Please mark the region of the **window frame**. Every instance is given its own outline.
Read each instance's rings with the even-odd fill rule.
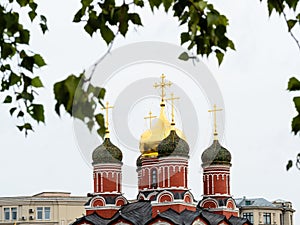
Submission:
[[[243,218],[244,218],[248,219],[252,224],[254,220],[253,212],[246,212],[244,213],[243,214]]]
[[[49,206],[38,206],[40,207],[36,207],[36,220],[51,220],[51,207]]]
[[[4,217],[5,222],[6,221],[10,220],[10,208],[9,207],[5,207],[4,209],[3,207]],[[8,218],[7,216],[8,214]]]
[[[264,224],[271,224],[271,219],[272,221],[271,217],[271,213],[263,213],[263,220]]]
[[[17,207],[12,207],[10,208],[11,214],[11,220],[18,220],[18,211]]]

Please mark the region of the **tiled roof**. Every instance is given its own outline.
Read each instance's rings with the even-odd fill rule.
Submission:
[[[158,214],[155,218],[152,218],[152,205],[150,201],[139,201],[137,202],[129,203],[121,207],[121,208],[111,219],[106,219],[101,217],[95,213],[81,218],[76,220],[72,225],[82,224],[85,221],[90,223],[94,225],[107,225],[114,224],[121,219],[129,222],[135,225],[141,225],[148,224],[152,221],[158,218],[167,220],[173,223],[171,224],[186,225],[190,225],[198,216],[209,223],[211,225],[217,225],[223,221],[233,225],[239,225],[250,224],[247,220],[242,218],[236,217],[231,217],[229,221],[227,220],[225,216],[206,211],[207,210],[199,210],[195,211],[185,210],[180,213],[176,212],[172,208]]]
[[[250,224],[250,223],[247,219],[233,216],[232,215],[229,219],[229,221],[231,224],[238,225],[244,225],[246,222],[246,224]]]

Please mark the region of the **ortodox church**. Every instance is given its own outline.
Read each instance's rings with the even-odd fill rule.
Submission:
[[[103,143],[92,152],[94,190],[85,206],[86,210],[86,215],[76,220],[72,225],[87,224],[94,225],[99,224],[159,224],[163,225],[174,224],[229,225],[242,225],[253,224],[246,218],[240,217],[240,213],[235,201],[232,197],[230,189],[230,181],[231,153],[221,145],[218,139],[216,115],[220,109],[215,106],[209,111],[214,114],[214,139],[210,146],[204,150],[201,157],[203,172],[203,188],[202,199],[195,199],[192,192],[188,187],[189,145],[183,132],[176,127],[176,119],[174,115],[174,102],[176,98],[173,94],[168,99],[167,89],[172,83],[165,80],[165,76],[161,75],[161,81],[153,86],[160,88],[161,94],[160,110],[160,114],[155,121],[151,121],[153,117],[150,112],[149,118],[151,127],[141,135],[139,149],[141,154],[136,160],[136,175],[138,179],[138,188],[135,200],[127,199],[122,193],[122,150],[110,141],[108,118],[110,105],[106,103],[106,134]],[[167,100],[172,100],[172,113],[170,122],[165,111],[165,104]]]

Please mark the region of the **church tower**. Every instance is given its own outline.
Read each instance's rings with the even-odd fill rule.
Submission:
[[[203,198],[198,204],[198,208],[204,208],[216,213],[224,215],[228,218],[233,215],[234,216],[238,216],[238,210],[236,206],[235,202],[230,193],[230,178],[231,156],[230,152],[219,143],[217,129],[216,113],[223,109],[217,109],[215,104],[213,109],[208,111],[214,113],[214,139],[212,145],[203,152],[201,157],[202,161],[203,175]]]
[[[122,160],[123,156],[121,150],[110,141],[109,132],[108,125],[109,127],[108,118],[108,110],[113,107],[107,102],[105,108],[102,108],[106,110],[106,131],[105,135],[104,142],[94,150],[92,155],[93,163],[92,162],[93,168],[94,193],[90,194],[92,197],[86,205],[86,214],[89,215],[95,213],[104,218],[111,218],[119,209],[123,205],[127,203],[126,198],[122,194]]]
[[[160,115],[152,126],[151,119],[155,118],[151,113],[145,118],[150,119],[150,128],[141,135],[140,146],[141,155],[137,160],[138,186],[139,191],[137,199],[140,200],[150,200],[152,205],[153,213],[153,217],[159,213],[171,208],[179,213],[184,210],[187,209],[195,211],[196,207],[192,193],[189,191],[187,183],[188,171],[189,146],[185,140],[184,133],[175,127],[174,110],[174,100],[178,99],[173,96],[170,98],[165,98],[165,88],[171,86],[171,82],[166,82],[163,74],[159,83],[153,86],[161,88],[161,92]],[[172,101],[172,122],[169,121],[165,113],[165,101],[170,100]]]

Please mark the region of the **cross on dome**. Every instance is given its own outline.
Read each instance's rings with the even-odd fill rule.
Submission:
[[[171,97],[164,100],[171,100],[172,108],[172,112],[171,117],[172,115],[172,121],[171,125],[174,126],[175,124],[175,120],[174,117],[175,119],[174,107],[175,109],[174,100],[179,100],[180,98],[179,97],[175,97],[173,92],[172,94],[171,92]]]
[[[165,93],[165,89],[166,87],[170,87],[172,84],[172,82],[168,81],[170,82],[166,82],[165,79],[166,77],[163,73],[161,76],[161,81],[160,83],[156,83],[152,86],[155,88],[161,88],[161,104],[163,107],[164,103],[164,98],[166,94]]]
[[[145,119],[149,119],[150,121],[150,130],[152,126],[152,119],[156,118],[158,116],[152,116],[152,112],[150,110],[149,114],[150,115],[143,118]]]
[[[108,129],[109,125],[109,118],[108,114],[109,114],[108,110],[113,108],[115,106],[110,106],[108,101],[106,102],[106,106],[101,109],[106,111],[105,122],[105,126],[106,130],[105,133],[105,137],[108,138],[109,136],[108,137],[109,133],[109,127]]]
[[[213,113],[214,115],[214,139],[217,140],[217,134],[218,136],[217,129],[217,120],[216,115],[218,111],[222,111],[224,109],[217,109],[217,107],[215,103],[213,106],[213,109],[207,111]]]

